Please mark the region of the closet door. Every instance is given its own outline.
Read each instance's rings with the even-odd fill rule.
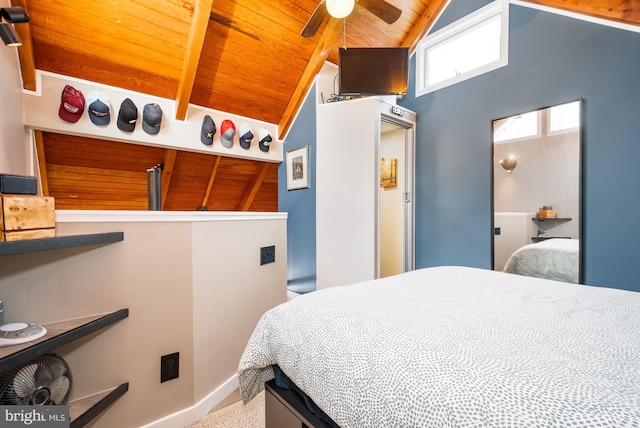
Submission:
[[[372,279],[377,276],[377,221],[376,216],[378,192],[377,178],[379,165],[378,150],[379,125],[378,100],[373,98],[364,98],[359,100],[319,105],[317,111],[316,182],[316,268],[318,289]]]

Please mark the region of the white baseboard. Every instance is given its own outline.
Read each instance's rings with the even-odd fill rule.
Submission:
[[[140,428],[183,428],[198,421],[219,404],[239,387],[237,375],[234,375],[219,387],[210,393],[198,403],[194,405],[145,425]]]

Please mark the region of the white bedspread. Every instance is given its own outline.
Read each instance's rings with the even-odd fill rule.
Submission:
[[[510,256],[505,265],[503,270],[504,272],[574,283],[579,283],[579,240],[575,239],[559,239],[549,239],[536,243],[526,245],[518,249]]]
[[[567,427],[640,427],[640,293],[557,282],[473,268],[440,267],[419,270],[375,281],[323,290],[300,296],[267,312],[260,320],[239,363],[240,392],[245,403],[252,399],[273,376],[271,365],[276,364],[341,427]]]

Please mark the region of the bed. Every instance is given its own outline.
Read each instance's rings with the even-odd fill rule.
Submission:
[[[510,255],[504,267],[503,271],[509,273],[574,283],[579,283],[579,239],[570,239],[554,238],[523,246]]]
[[[238,374],[242,399],[248,403],[274,379],[274,368],[279,369],[339,427],[500,427],[557,426],[640,427],[640,293],[560,282],[474,268],[445,266],[418,270],[378,280],[325,289],[297,297],[268,311],[259,321],[240,360]]]

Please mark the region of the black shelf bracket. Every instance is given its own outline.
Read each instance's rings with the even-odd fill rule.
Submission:
[[[78,339],[101,329],[123,319],[128,317],[129,309],[125,308],[106,315],[41,342],[36,343],[32,346],[15,352],[1,359],[0,360],[0,373],[4,372],[20,365],[26,363],[43,354],[51,352],[58,348],[70,343]]]
[[[82,414],[70,422],[70,428],[79,428],[83,427],[87,424],[128,391],[129,383],[125,382],[117,387],[97,403],[88,409]]]

